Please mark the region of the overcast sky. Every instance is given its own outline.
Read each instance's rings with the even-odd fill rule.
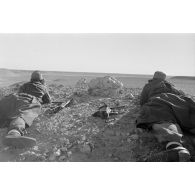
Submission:
[[[68,71],[87,72],[107,72],[133,74],[153,74],[157,69],[165,72],[169,75],[182,75],[195,76],[195,34],[0,34],[0,68],[18,69],[35,70],[33,69],[46,70]]]

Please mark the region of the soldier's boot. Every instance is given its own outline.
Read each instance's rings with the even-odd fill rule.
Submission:
[[[7,137],[6,135],[3,141],[4,145],[13,147],[18,148],[28,148],[32,147],[36,145],[36,139],[30,137],[24,136],[22,136],[20,132],[18,130],[14,129],[13,129],[8,132]]]
[[[179,143],[177,142],[171,142],[167,144],[166,150],[152,155],[145,160],[148,162],[186,162],[190,161],[191,157],[191,156],[188,150]]]

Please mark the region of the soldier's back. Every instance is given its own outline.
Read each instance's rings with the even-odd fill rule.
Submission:
[[[39,82],[29,82],[27,83],[26,83],[22,86],[21,87],[19,91],[21,93],[26,93],[36,97],[39,99],[41,99],[46,92],[46,86]]]

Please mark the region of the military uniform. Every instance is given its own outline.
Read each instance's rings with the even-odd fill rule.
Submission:
[[[188,150],[182,146],[183,132],[185,128],[189,129],[194,127],[194,123],[189,126],[189,121],[185,121],[188,117],[188,112],[189,108],[188,104],[192,101],[188,99],[182,91],[175,89],[174,85],[165,80],[166,76],[163,72],[156,71],[152,79],[145,85],[141,93],[140,100],[141,109],[136,121],[137,123],[137,127],[146,128],[150,129],[154,134],[158,141],[167,144],[166,151],[160,155],[159,154],[154,158],[149,159],[154,162],[156,158],[159,161],[187,161],[191,158]],[[193,108],[195,104],[193,101]]]
[[[148,100],[152,97],[156,96],[162,93],[170,93],[178,95],[184,95],[184,94],[181,90],[177,90],[174,85],[169,82],[165,80],[155,79],[156,78],[149,80],[147,84],[144,87],[141,93],[140,100],[140,104],[141,106],[148,102]]]
[[[0,102],[0,118],[5,120],[9,120],[10,121],[10,125],[9,129],[16,129],[20,131],[22,134],[22,132],[25,128],[25,126],[31,126],[32,123],[35,118],[40,114],[41,108],[41,104],[48,103],[50,103],[51,99],[47,90],[46,86],[42,84],[39,82],[27,82],[29,83],[25,83],[19,90],[19,93],[11,94],[7,96],[4,97]],[[21,123],[21,119],[23,119],[25,123]],[[18,128],[18,123],[20,124],[19,126]],[[23,126],[20,125],[23,124]]]
[[[24,135],[25,128],[31,126],[33,122],[34,119],[40,114],[41,110],[41,104],[48,103],[52,102],[46,86],[43,81],[44,81],[41,74],[37,71],[34,71],[31,77],[31,81],[26,83],[20,87],[19,92],[17,93],[11,94],[7,96],[0,100],[0,119],[3,120],[7,120],[9,121],[8,136],[6,136],[5,140],[5,144],[8,145],[14,145],[23,146],[22,142],[26,142],[27,144],[26,145],[28,145],[29,140],[33,142],[33,144],[35,144],[34,140],[30,138],[26,137],[21,137],[21,135]],[[24,146],[25,147],[25,143]]]
[[[25,93],[31,95],[35,97],[39,100],[40,103],[50,103],[51,99],[48,92],[46,85],[42,84],[40,81],[36,81],[32,82],[33,81],[29,82],[28,82],[21,86],[19,90],[19,93]]]

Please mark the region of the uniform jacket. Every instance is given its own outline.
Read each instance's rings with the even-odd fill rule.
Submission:
[[[51,99],[47,90],[46,86],[39,82],[28,82],[21,86],[18,93],[11,94],[2,98],[0,101],[0,122],[9,121],[10,121],[18,117],[19,117],[23,118],[26,124],[26,125],[30,126],[34,120],[41,112],[41,103],[50,103]]]
[[[165,80],[153,79],[152,79],[148,81],[148,82],[144,87],[141,93],[140,100],[140,104],[141,106],[148,102],[150,98],[160,94],[163,93],[170,93],[178,95],[184,95],[184,93],[180,90],[176,89],[174,85],[169,82]]]
[[[34,82],[30,82],[32,81],[28,82],[22,85],[19,90],[19,93],[25,93],[36,97],[39,101],[39,102],[44,104],[45,103],[50,103],[51,101],[51,99],[47,89],[46,85],[45,85],[38,81]]]

